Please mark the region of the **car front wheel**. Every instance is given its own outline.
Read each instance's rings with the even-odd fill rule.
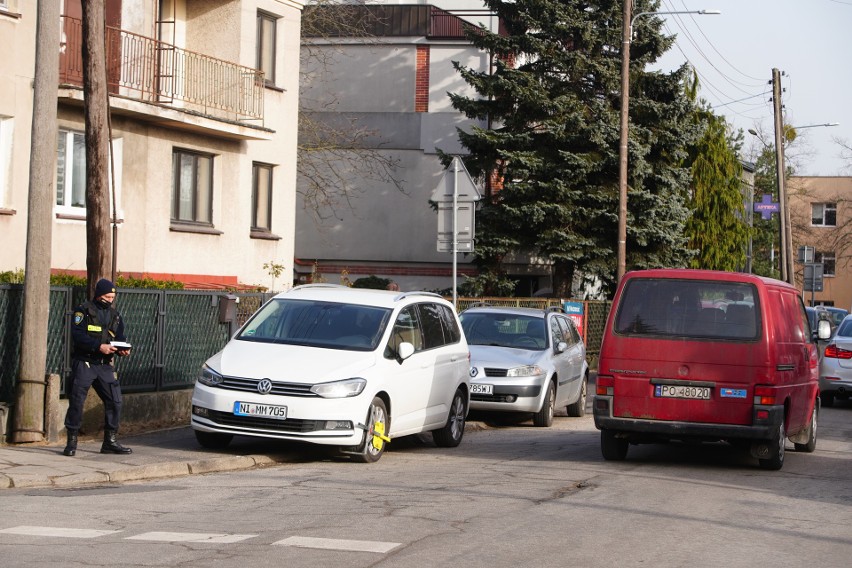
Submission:
[[[550,381],[548,384],[546,394],[540,410],[533,415],[533,422],[536,427],[550,427],[553,422],[556,395],[554,382]]]
[[[457,390],[453,398],[445,427],[432,431],[433,440],[438,447],[455,447],[459,445],[464,434],[466,410],[463,391]]]
[[[364,463],[373,463],[379,460],[384,452],[387,441],[386,434],[389,430],[389,425],[386,406],[383,400],[379,397],[375,397],[371,403],[369,408],[363,440],[361,445],[357,447],[357,451],[351,455],[353,461]]]

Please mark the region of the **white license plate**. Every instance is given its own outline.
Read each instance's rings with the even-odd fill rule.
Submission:
[[[710,387],[702,387],[678,385],[655,385],[655,396],[662,398],[680,398],[685,399],[710,400]]]
[[[493,395],[493,385],[487,384],[479,384],[473,383],[469,385],[471,389],[471,394],[482,394]]]
[[[234,403],[234,414],[240,416],[245,416],[260,417],[284,420],[287,418],[287,406],[281,406],[242,402],[238,401]]]

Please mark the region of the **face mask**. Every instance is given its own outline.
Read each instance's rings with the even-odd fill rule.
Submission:
[[[111,305],[113,303],[102,298],[98,298],[100,299],[95,300],[95,304],[98,306],[102,308],[109,308]]]

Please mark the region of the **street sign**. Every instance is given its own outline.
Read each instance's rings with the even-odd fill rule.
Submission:
[[[454,185],[457,179],[458,187],[457,199],[459,203],[468,202],[468,203],[478,201],[482,197],[463,163],[459,157],[454,157],[452,162],[444,173],[438,185],[431,195],[431,200],[440,203],[452,203]]]
[[[806,263],[804,266],[804,283],[803,291],[819,292],[823,292],[823,273],[824,267],[822,263]]]
[[[763,194],[762,202],[755,202],[753,206],[755,212],[760,213],[763,219],[767,220],[770,219],[772,214],[780,212],[780,204],[777,202],[772,202],[772,196],[769,194]]]

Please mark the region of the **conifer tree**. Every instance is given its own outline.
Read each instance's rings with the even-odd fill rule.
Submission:
[[[742,168],[737,155],[728,140],[726,122],[721,118],[708,113],[706,129],[696,148],[696,156],[692,166],[692,188],[689,206],[691,213],[686,225],[686,234],[689,240],[689,247],[697,252],[690,262],[690,267],[707,269],[732,271],[741,270],[745,265],[745,256],[750,232],[745,216],[744,196],[742,190]]]
[[[487,180],[485,198],[477,219],[476,255],[485,281],[498,282],[506,255],[528,255],[551,263],[554,294],[569,297],[576,269],[611,286],[616,272],[622,2],[612,0],[484,0],[488,7],[502,19],[506,34],[496,34],[482,28],[469,35],[472,42],[493,57],[493,70],[484,72],[457,64],[456,68],[477,95],[450,94],[453,106],[470,118],[487,121],[488,127],[459,132],[460,140],[470,154],[464,159],[471,173]],[[673,39],[660,34],[661,20],[644,16],[634,30],[631,48],[629,175],[627,269],[660,266],[685,266],[689,256],[683,230],[687,215],[689,172],[686,149],[697,140],[701,126],[689,118],[695,107],[684,91],[686,67],[672,73],[648,72],[644,69],[672,45]],[[633,13],[658,10],[660,3],[654,0],[636,0]]]

